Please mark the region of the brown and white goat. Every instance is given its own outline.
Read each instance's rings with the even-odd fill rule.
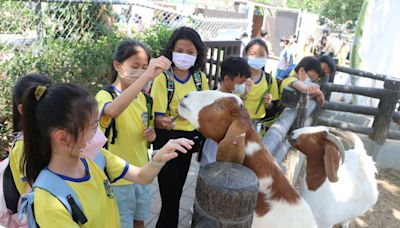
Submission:
[[[339,223],[344,227],[348,227],[350,220],[365,213],[370,208],[377,202],[378,193],[375,175],[377,171],[374,162],[371,157],[367,155],[361,140],[356,134],[320,126],[318,127],[307,127],[295,130],[291,134],[289,140],[294,147],[307,156],[307,163],[306,176],[301,189],[301,195],[307,202],[311,208],[319,228],[327,228]]]
[[[275,162],[272,156],[268,151],[255,131],[248,113],[244,107],[242,102],[237,96],[230,94],[217,91],[201,91],[199,92],[191,92],[182,99],[178,108],[179,115],[186,119],[201,132],[204,136],[212,139],[218,143],[217,161],[228,161],[242,164],[254,171],[259,180],[259,189],[257,205],[254,214],[252,227],[262,228],[269,227],[277,228],[278,227],[298,227],[311,228],[316,226],[311,210],[307,204],[292,187]]]

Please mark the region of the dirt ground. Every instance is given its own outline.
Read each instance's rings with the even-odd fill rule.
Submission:
[[[374,207],[363,216],[356,219],[351,223],[350,227],[353,228],[363,227],[378,228],[400,228],[400,170],[390,169],[380,169],[378,175],[377,175],[379,191],[379,196],[378,201]]]

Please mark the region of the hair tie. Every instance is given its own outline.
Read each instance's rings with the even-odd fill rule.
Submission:
[[[34,95],[35,93],[35,97],[37,101],[39,101],[45,93],[47,89],[47,87],[42,85],[38,85],[40,86],[37,86]]]

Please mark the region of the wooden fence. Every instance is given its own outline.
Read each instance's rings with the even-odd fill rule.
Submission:
[[[207,61],[206,68],[205,72],[209,80],[209,89],[216,89],[219,81],[220,75],[220,66],[222,62],[226,57],[231,56],[240,56],[241,41],[205,41],[204,43],[207,48]]]
[[[379,144],[383,144],[387,138],[400,140],[400,131],[396,130],[389,130],[393,120],[394,122],[400,122],[400,112],[395,110],[399,100],[400,84],[400,80],[398,79],[379,74],[375,74],[347,67],[338,66],[337,71],[356,76],[379,80],[384,82],[384,88],[374,88],[355,86],[333,84],[334,76],[330,78],[328,83],[321,84],[321,89],[327,96],[329,98],[331,92],[338,92],[364,96],[379,99],[379,103],[378,107],[373,107],[349,104],[327,101],[323,107],[319,107],[323,110],[330,110],[344,112],[374,116],[374,121],[371,127],[367,127],[319,116],[322,110],[317,111],[316,122],[318,124],[335,127],[363,134],[369,135],[370,138]]]

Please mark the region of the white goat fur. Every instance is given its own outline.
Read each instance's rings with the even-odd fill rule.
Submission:
[[[377,172],[374,160],[367,154],[362,141],[355,133],[347,133],[347,135],[352,137],[352,140],[355,144],[355,148],[345,151],[345,156],[344,163],[340,165],[337,173],[338,181],[333,183],[326,178],[325,182],[315,191],[308,190],[306,180],[304,180],[300,193],[310,206],[316,220],[319,228],[327,228],[339,223],[345,223],[354,218],[363,214],[376,203],[378,196],[378,191],[375,176]],[[328,131],[328,128],[320,127],[310,127],[297,130],[293,132],[294,138],[296,138],[303,133],[310,133],[322,130]]]

